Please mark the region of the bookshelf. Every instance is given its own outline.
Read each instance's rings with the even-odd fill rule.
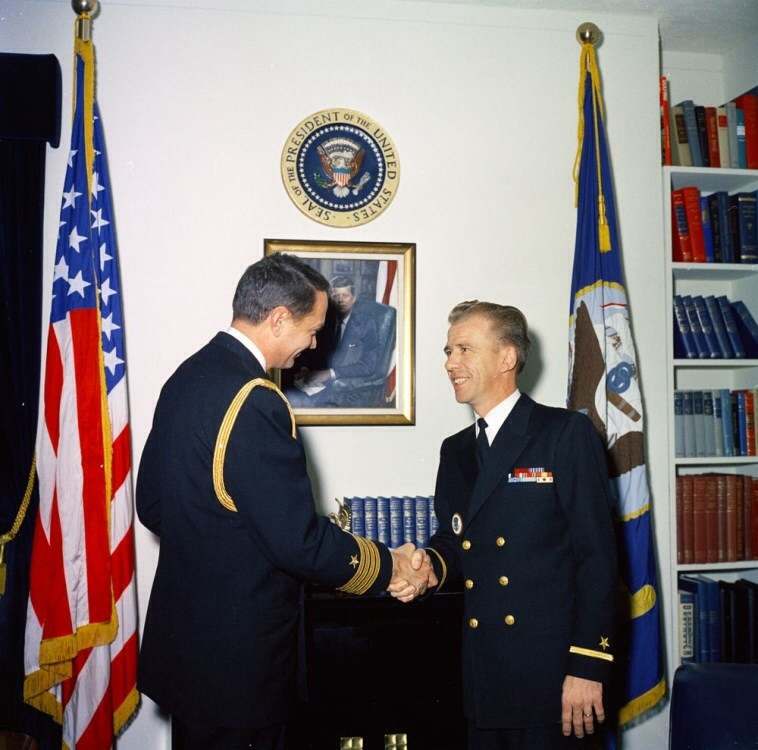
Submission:
[[[671,190],[694,185],[705,195],[722,189],[730,193],[758,190],[758,170],[668,166],[663,168],[665,248],[666,308],[668,376],[667,380],[669,441],[669,506],[671,563],[670,567],[672,604],[667,627],[669,631],[669,674],[673,675],[680,662],[681,638],[678,601],[679,575],[687,573],[727,581],[743,578],[758,582],[758,560],[743,560],[732,562],[690,563],[677,563],[676,477],[680,475],[711,472],[758,475],[758,457],[677,457],[675,448],[674,393],[676,389],[687,390],[738,389],[758,387],[758,359],[678,359],[674,357],[674,320],[672,300],[674,295],[726,295],[732,300],[743,299],[754,313],[758,310],[758,264],[684,263],[672,261]]]

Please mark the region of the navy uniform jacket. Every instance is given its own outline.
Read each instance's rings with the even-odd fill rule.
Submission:
[[[434,503],[440,529],[430,540],[431,555],[438,579],[463,579],[465,602],[463,652],[464,701],[466,716],[481,728],[523,727],[560,722],[562,681],[567,674],[604,681],[611,667],[617,567],[605,451],[589,419],[579,413],[542,406],[523,394],[497,434],[482,472],[478,472],[473,425],[443,441]],[[541,469],[552,474],[552,482],[508,482],[515,469]],[[457,512],[463,520],[459,535],[453,532],[453,517]]]
[[[137,485],[137,509],[141,522],[160,537],[160,554],[147,613],[139,664],[139,689],[168,711],[188,721],[223,727],[258,727],[285,721],[296,691],[297,640],[302,580],[313,580],[354,593],[372,593],[387,588],[393,566],[388,549],[346,533],[315,512],[303,447],[293,436],[288,406],[280,395],[263,387],[254,388],[243,402],[230,431],[220,476],[237,512],[220,503],[214,485],[214,453],[221,425],[241,387],[266,374],[250,351],[230,335],[222,333],[181,365],[164,386],[156,409],[153,426],[143,451]]]
[[[329,367],[334,370],[336,378],[370,376],[375,374],[379,353],[377,322],[375,316],[366,313],[365,309],[360,302],[356,302],[352,309],[342,338],[338,340],[335,350],[329,362]],[[339,324],[336,331],[339,337]]]

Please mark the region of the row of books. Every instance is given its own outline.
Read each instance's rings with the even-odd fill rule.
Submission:
[[[675,455],[680,458],[701,457],[728,457],[755,456],[757,452],[755,411],[758,400],[758,389],[745,389],[735,390],[722,389],[718,390],[674,390]]]
[[[379,541],[394,549],[409,541],[418,547],[426,546],[430,538],[437,530],[438,524],[434,509],[434,497],[406,497],[353,497],[344,499],[345,505],[349,508],[351,516],[351,531],[374,541]]]
[[[758,230],[757,213],[758,191],[740,192],[729,194],[725,191],[716,191],[704,196],[697,186],[686,186],[671,191],[672,211],[672,258],[676,262],[731,263],[758,263]]]
[[[677,558],[678,564],[726,562],[758,559],[758,480],[750,475],[708,473],[679,475],[676,479]]]
[[[679,576],[678,595],[680,639],[680,658],[682,662],[711,662],[758,663],[758,584],[750,580],[740,579],[734,582],[715,580],[702,576],[683,576]]]
[[[674,342],[674,353],[676,358],[703,359],[737,359],[758,357],[758,325],[744,302],[740,300],[731,303],[728,297],[675,295],[673,300]]]
[[[659,92],[661,124],[662,161],[664,165],[758,169],[758,87],[721,106],[701,106],[688,99],[672,107],[669,100],[667,76],[661,76]]]

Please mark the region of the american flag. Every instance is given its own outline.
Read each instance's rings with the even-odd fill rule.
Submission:
[[[377,275],[376,302],[391,306],[398,310],[398,291],[397,276],[398,260],[380,261],[378,265]],[[385,403],[389,406],[393,406],[396,396],[396,354],[394,353],[390,362],[385,389]]]
[[[54,270],[41,417],[36,446],[40,500],[32,553],[25,645],[25,700],[61,722],[64,747],[81,750],[110,748],[116,735],[136,710],[140,697],[136,690],[137,629],[130,438],[121,289],[103,132],[94,93],[94,62],[91,42],[77,42],[75,104],[70,151],[64,185]]]

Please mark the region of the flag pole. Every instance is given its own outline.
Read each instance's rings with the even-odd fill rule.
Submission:
[[[98,10],[99,4],[98,0],[71,0],[71,4],[73,11],[77,14],[76,29],[76,39],[85,42],[91,41],[92,20],[92,16],[96,14]]]

